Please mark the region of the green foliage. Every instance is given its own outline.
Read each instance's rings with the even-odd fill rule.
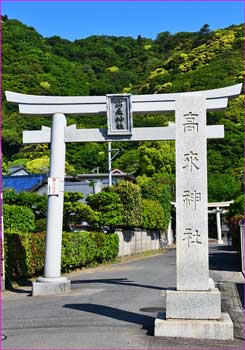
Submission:
[[[78,192],[65,192],[64,195],[64,202],[76,202],[80,200],[84,197],[82,193]]]
[[[17,234],[5,234],[5,245],[6,249],[5,253],[6,259],[6,263],[5,267],[6,273],[6,279],[9,281],[18,279],[22,278],[31,277],[37,275],[43,271],[44,262],[45,242],[45,233],[32,234],[28,233],[19,233]]]
[[[38,219],[46,217],[47,207],[47,196],[41,196],[35,193],[25,192],[17,193],[12,189],[5,189],[3,192],[4,203],[11,205],[15,205],[22,206],[29,208],[34,212],[36,219]]]
[[[231,232],[232,238],[232,244],[233,248],[239,252],[241,252],[241,240],[240,235],[245,233],[243,231],[241,234],[240,223],[242,220],[244,223],[244,195],[242,194],[235,199],[234,203],[230,206],[228,211],[227,216],[228,221]]]
[[[113,227],[113,226],[122,224],[122,211],[123,207],[121,203],[120,198],[118,194],[113,192],[107,192],[103,191],[96,194],[88,196],[86,200],[89,206],[100,214],[100,218],[99,221],[100,227],[107,226]]]
[[[72,42],[56,36],[45,38],[36,32],[34,28],[28,27],[16,20],[4,18],[2,24],[2,46],[3,50],[2,71],[2,83],[3,91],[8,90],[30,94],[49,95],[104,95],[110,93],[129,92],[133,94],[163,93],[202,90],[222,87],[242,82],[244,78],[243,59],[244,36],[243,24],[212,31],[206,23],[196,32],[182,32],[176,33],[160,32],[154,41],[139,35],[136,40],[130,37],[94,36]],[[208,140],[208,162],[210,173],[232,172],[234,168],[243,168],[243,99],[239,98],[230,102],[226,112],[213,112],[208,114],[208,124],[225,124],[225,140]],[[51,119],[46,117],[24,117],[19,114],[15,105],[10,104],[3,98],[2,112],[3,116],[3,139],[2,148],[5,159],[3,170],[6,174],[8,162],[20,159],[30,162],[43,157],[49,157],[48,145],[22,145],[22,130],[40,129],[41,125],[51,126]],[[138,175],[152,176],[156,173],[163,172],[174,174],[174,143],[124,143],[124,151],[117,159],[114,164],[122,170],[128,172],[134,171]],[[97,167],[104,173],[107,169],[107,150],[105,144],[88,143],[80,145],[74,144],[67,144],[67,160],[70,166],[65,169],[70,173],[90,172]],[[172,120],[172,116],[166,113],[159,115],[142,115],[134,116],[134,127],[166,126],[167,121]],[[79,128],[97,128],[106,127],[106,117],[101,115],[96,117],[86,116],[68,117],[68,124],[76,123]],[[46,171],[47,165],[29,163],[33,172]]]
[[[157,173],[163,172],[164,173],[174,174],[175,164],[175,151],[173,142],[169,141],[159,142],[146,142],[141,144],[139,148],[139,160],[140,164],[139,166],[140,170],[140,174],[144,174],[148,176],[151,176]]]
[[[227,217],[230,218],[237,216],[243,216],[244,214],[244,194],[243,194],[239,196],[234,200],[234,202],[229,208],[228,212]]]
[[[93,261],[96,255],[96,242],[92,238],[89,232],[78,232],[72,233],[63,234],[62,247],[62,271],[68,271],[80,267],[84,266],[89,263]]]
[[[117,234],[110,234],[104,235],[103,233],[93,232],[86,232],[68,233],[64,232],[62,242],[62,271],[66,272],[89,265],[111,260],[116,258],[118,251],[118,245],[119,243]],[[6,278],[8,283],[11,283],[11,281],[36,276],[43,272],[44,265],[45,243],[45,233],[38,233],[32,234],[28,233],[16,234],[5,234],[5,264]]]
[[[30,208],[22,207],[24,206],[14,205],[4,204],[3,207],[4,223],[4,227],[5,231],[9,233],[22,232],[31,232],[33,231],[35,226],[34,223],[34,219],[35,217],[33,212]]]
[[[64,202],[64,224],[63,224],[65,229],[70,229],[70,227],[83,222],[87,222],[90,225],[95,228],[98,228],[99,218],[99,214],[91,209],[90,206],[87,205],[81,202]]]
[[[139,167],[139,150],[137,149],[129,149],[129,150],[125,152],[122,156],[114,161],[113,164],[115,168],[123,169],[126,173],[129,173],[137,171]]]
[[[35,227],[34,232],[45,232],[46,230],[47,219],[45,218],[40,218],[36,220],[35,221]]]
[[[163,229],[164,227],[164,211],[160,203],[157,201],[149,199],[144,199],[142,200],[143,208],[143,227],[147,229]]]
[[[34,159],[29,161],[26,163],[26,167],[27,171],[33,174],[46,173],[48,172],[49,166],[50,161],[48,156],[42,156],[44,157]]]
[[[235,177],[230,174],[225,173],[223,174],[219,173],[209,174],[208,181],[208,198],[209,202],[226,201],[232,200],[238,196],[241,191],[240,184]]]
[[[97,248],[96,261],[100,263],[103,262],[112,260],[116,258],[118,253],[119,245],[119,238],[117,234],[104,234],[100,232],[95,232],[97,233],[92,233],[92,239],[96,242]]]
[[[134,184],[128,181],[119,181],[116,185],[108,189],[118,194],[123,207],[122,210],[123,225],[129,227],[140,227],[142,224],[142,200],[141,196],[140,187],[136,184]]]
[[[174,179],[167,175],[161,174],[156,174],[151,178],[144,175],[137,178],[137,182],[141,189],[142,197],[145,199],[151,200],[159,202],[163,210],[164,214],[162,217],[162,228],[167,229],[170,220],[171,204],[171,186],[173,185]]]

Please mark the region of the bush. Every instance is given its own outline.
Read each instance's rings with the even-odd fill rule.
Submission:
[[[118,253],[119,245],[119,238],[117,234],[104,234],[100,232],[96,232],[98,233],[93,233],[93,238],[97,245],[97,255],[96,257],[98,262],[110,261],[116,258]]]
[[[65,202],[64,205],[64,229],[69,229],[71,224],[72,225],[81,224],[82,222],[86,222],[93,227],[96,228],[98,227],[99,217],[99,213],[98,213],[94,211],[87,205],[81,202]]]
[[[231,218],[237,215],[243,215],[244,213],[244,196],[243,194],[239,196],[235,199],[235,200],[233,204],[229,207],[229,210],[227,216],[229,218]]]
[[[25,192],[16,193],[13,189],[5,189],[3,192],[4,203],[7,204],[14,205],[18,205],[26,207],[32,209],[35,215],[36,219],[42,218],[46,217],[48,198],[44,195],[40,195],[35,193]]]
[[[8,280],[32,277],[32,276],[42,272],[44,264],[45,240],[45,233],[32,234],[28,233],[20,233],[18,234],[5,234],[5,254],[6,258],[5,261],[6,279]]]
[[[35,226],[34,222],[35,218],[33,211],[29,208],[23,207],[23,206],[4,204],[3,207],[4,222],[4,226],[5,232],[9,233],[22,232],[29,232],[33,231]]]
[[[96,194],[88,196],[86,200],[90,207],[94,210],[99,212],[100,213],[100,217],[99,221],[100,227],[107,226],[113,227],[113,226],[122,224],[122,210],[123,208],[118,194],[113,192],[107,192],[103,191]]]
[[[142,201],[140,188],[138,185],[128,181],[119,181],[116,185],[108,189],[108,191],[112,191],[118,194],[120,198],[123,207],[122,209],[123,225],[127,227],[140,227],[143,221],[142,214]]]
[[[163,229],[164,227],[164,211],[160,203],[157,201],[152,200],[148,199],[144,199],[142,200],[143,206],[143,227],[147,229]]]
[[[240,195],[229,208],[228,214],[227,215],[229,226],[231,231],[232,239],[232,244],[233,248],[239,252],[241,252],[240,228],[239,222],[243,219],[244,219],[244,195]]]
[[[158,201],[162,207],[164,212],[163,219],[163,229],[167,229],[170,220],[171,204],[171,186],[173,179],[169,175],[161,174],[155,174],[152,178],[144,175],[137,178],[137,182],[141,188],[142,198],[151,200]]]
[[[62,244],[62,261],[61,265],[62,267],[62,271],[66,272],[76,268],[84,266],[92,262],[96,258],[97,249],[96,242],[92,238],[91,234],[88,232],[76,232],[74,233],[63,233]]]
[[[42,232],[46,231],[46,227],[47,219],[45,218],[39,218],[41,219],[37,219],[35,222],[35,228],[34,232]]]
[[[63,272],[66,272],[92,264],[96,264],[100,262],[112,260],[118,255],[118,246],[119,242],[118,235],[114,233],[105,235],[105,234],[97,232],[82,232],[72,233],[64,232],[62,242],[62,260],[61,267]],[[46,235],[43,231],[42,233],[31,233],[5,234],[5,262],[6,280],[9,282],[23,278],[28,278],[39,275],[43,272],[44,265],[45,245],[45,239]]]

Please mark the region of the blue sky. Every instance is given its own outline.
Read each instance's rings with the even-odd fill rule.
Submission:
[[[2,0],[2,14],[6,15],[10,18],[14,18],[19,20],[29,26],[33,26],[39,33],[46,37],[56,35],[71,40],[87,37],[91,35],[104,35],[127,36],[137,37],[138,33],[142,36],[155,39],[159,32],[168,31],[172,33],[183,31],[198,31],[205,23],[209,24],[212,30],[220,28],[224,28],[233,24],[240,24],[244,22],[244,1],[195,1],[46,1],[34,1]]]

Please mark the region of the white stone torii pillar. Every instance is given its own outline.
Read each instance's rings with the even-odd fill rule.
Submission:
[[[173,237],[172,222],[172,218],[170,215],[170,219],[168,227],[167,232],[168,245],[169,245],[173,244],[173,240],[174,242]]]
[[[167,320],[157,318],[155,324],[155,335],[163,336],[184,337],[210,338],[223,339],[232,338],[233,334],[231,330],[232,324],[228,316],[221,315],[220,296],[218,291],[209,289],[214,286],[210,281],[208,274],[207,224],[206,141],[209,138],[223,137],[223,126],[207,126],[205,119],[206,112],[227,107],[228,97],[234,97],[240,94],[242,83],[234,86],[218,89],[186,93],[132,96],[132,107],[133,113],[142,113],[172,111],[176,111],[176,127],[172,125],[164,128],[138,128],[132,129],[132,135],[113,135],[109,136],[106,129],[91,129],[77,130],[74,126],[66,127],[64,133],[64,142],[83,142],[163,140],[176,140],[177,216],[177,291],[167,291]],[[106,97],[67,97],[33,96],[6,92],[7,100],[19,104],[20,113],[27,114],[41,114],[52,115],[57,113],[66,114],[89,114],[106,113]],[[50,131],[47,127],[39,131],[32,131],[24,132],[23,137],[25,143],[39,143],[50,142]],[[201,169],[201,181],[195,173],[195,169]],[[51,290],[56,283],[45,282]],[[183,318],[187,321],[184,333],[182,325]],[[51,246],[50,252],[58,247]],[[185,211],[183,201],[185,196]],[[58,276],[52,278],[60,278],[60,271]],[[36,282],[41,285],[44,281]],[[58,243],[60,249],[61,239]],[[180,309],[185,305],[184,311]],[[222,331],[225,326],[227,331]],[[63,232],[59,232],[60,238]],[[180,305],[176,307],[176,302]]]
[[[221,229],[221,224],[220,209],[221,208],[217,207],[216,212],[217,227],[218,243],[219,244],[223,244],[222,234]]]
[[[211,212],[209,209],[208,213],[212,213],[212,214],[216,213],[216,220],[217,234],[218,244],[224,244],[224,242],[222,238],[221,221],[221,213],[225,213],[225,210],[222,208],[227,208],[235,201],[231,200],[233,201],[217,202],[209,203],[208,206],[210,208],[214,208]]]

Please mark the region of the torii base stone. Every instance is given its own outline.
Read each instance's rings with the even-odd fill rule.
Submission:
[[[38,278],[37,278],[36,282],[32,282],[32,296],[47,295],[57,295],[71,292],[71,281],[66,279],[65,277],[56,278],[48,279],[50,278],[40,277]]]

